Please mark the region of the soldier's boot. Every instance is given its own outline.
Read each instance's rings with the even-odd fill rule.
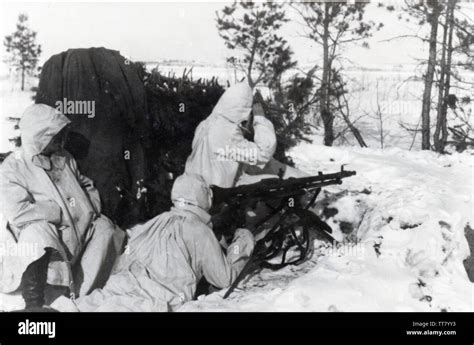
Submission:
[[[20,285],[22,296],[25,302],[25,311],[29,311],[33,312],[38,311],[46,312],[51,311],[55,311],[54,309],[44,306],[45,300],[45,291],[47,280],[48,267],[53,249],[51,248],[46,248],[43,256],[29,265],[23,274]]]

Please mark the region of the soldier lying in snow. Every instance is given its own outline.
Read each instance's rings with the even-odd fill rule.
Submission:
[[[8,226],[0,229],[2,244],[8,243],[11,252],[1,254],[0,261],[4,261],[0,268],[0,291],[5,293],[12,292],[20,287],[27,309],[43,306],[46,285],[68,287],[71,294],[85,295],[106,282],[117,255],[121,249],[125,233],[118,228],[106,217],[102,215],[99,195],[91,180],[80,173],[73,157],[63,149],[65,127],[71,122],[65,116],[48,105],[37,104],[27,108],[20,121],[20,128],[22,144],[21,150],[10,155],[0,166],[0,212],[7,218]],[[26,249],[15,251],[20,247]]]
[[[210,217],[208,213],[212,202],[209,186],[200,175],[186,173],[175,180],[172,190],[172,199],[174,206],[171,210],[131,229],[128,248],[118,261],[115,269],[105,287],[77,300],[77,306],[80,311],[174,311],[185,302],[194,299],[198,282],[203,276],[213,285],[220,288],[228,287],[236,278],[248,260],[254,248],[254,237],[247,229],[239,229],[235,232],[233,240],[225,255],[210,226]]]

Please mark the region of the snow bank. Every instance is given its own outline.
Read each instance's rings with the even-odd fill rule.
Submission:
[[[327,219],[343,244],[336,246],[316,241],[317,253],[309,262],[297,267],[288,267],[278,272],[265,270],[248,280],[227,300],[222,300],[222,291],[183,306],[182,311],[439,311],[473,311],[472,285],[463,266],[463,261],[470,253],[464,233],[467,224],[473,225],[472,200],[472,157],[466,153],[440,156],[432,152],[411,152],[398,149],[378,150],[370,149],[327,147],[311,144],[302,144],[292,151],[292,156],[299,167],[311,173],[337,171],[341,164],[347,164],[346,169],[357,170],[357,175],[345,180],[343,185],[328,187],[324,204],[336,212]]]

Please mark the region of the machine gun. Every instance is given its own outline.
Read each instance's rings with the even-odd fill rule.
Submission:
[[[311,248],[311,230],[319,232],[329,240],[333,240],[331,228],[315,214],[308,209],[313,206],[322,187],[337,184],[342,184],[342,179],[355,175],[356,171],[345,171],[342,165],[340,172],[327,174],[320,173],[314,176],[287,179],[275,178],[264,179],[257,183],[230,188],[221,188],[217,186],[211,186],[213,197],[212,221],[214,225],[214,231],[218,234],[232,233],[239,227],[250,228],[256,234],[265,227],[269,228],[263,238],[257,241],[253,254],[239,275],[223,297],[227,298],[245,276],[259,268],[279,269],[285,266],[299,264],[307,258]],[[253,225],[247,224],[245,214],[246,210],[255,206],[259,202],[263,202],[270,211]],[[288,260],[287,254],[292,247],[297,254]],[[269,261],[281,255],[281,262],[277,263]]]

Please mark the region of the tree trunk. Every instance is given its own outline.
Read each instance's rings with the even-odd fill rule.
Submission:
[[[366,148],[368,147],[363,138],[360,132],[357,127],[356,128],[348,118],[344,117],[344,119],[349,128],[356,139],[361,148]]]
[[[453,49],[452,45],[453,35],[453,29],[455,25],[454,20],[454,11],[457,0],[450,0],[448,4],[448,12],[450,16],[449,24],[448,43],[447,49],[446,72],[446,76],[444,88],[444,101],[441,108],[442,116],[443,120],[441,126],[441,142],[443,151],[446,144],[448,134],[447,125],[447,110],[448,106],[447,101],[449,94],[450,90],[451,68],[452,55]]]
[[[329,106],[329,72],[330,70],[329,53],[329,4],[325,2],[324,6],[325,12],[324,23],[323,46],[323,70],[321,90],[320,101],[320,111],[321,117],[323,121],[324,127],[324,145],[328,146],[332,146],[334,140],[333,121],[334,119],[330,111]]]
[[[22,67],[21,78],[21,91],[24,91],[25,77],[25,67]]]
[[[446,58],[447,38],[449,15],[449,10],[446,13],[445,23],[443,29],[442,52],[440,63],[440,74],[438,86],[438,95],[437,114],[437,118],[435,131],[433,137],[434,146],[436,151],[441,153],[445,146],[441,144],[441,139],[440,137],[443,120],[442,115],[442,108],[445,101],[444,94],[444,89],[445,85],[444,83],[446,72]]]
[[[383,116],[379,105],[378,108],[378,116],[379,124],[380,130],[379,128],[380,145],[381,149],[384,149],[384,138],[385,136],[384,131]]]
[[[421,113],[422,121],[422,150],[430,150],[430,118],[431,96],[431,92],[436,61],[437,34],[438,30],[438,24],[440,12],[440,4],[436,1],[434,1],[430,21],[431,25],[430,42],[428,65],[427,71],[425,77],[425,81],[422,105],[422,115]]]
[[[451,59],[452,61],[452,44],[454,21],[454,12],[456,0],[449,0],[446,15],[445,25],[443,35],[443,49],[441,65],[442,71],[442,79],[440,79],[438,101],[436,130],[434,136],[434,143],[437,152],[443,153],[445,148],[448,134],[447,127],[447,101],[450,89]]]
[[[341,91],[340,90],[340,95],[336,96],[340,112],[349,129],[352,133],[361,147],[364,148],[368,147],[363,138],[359,130],[358,129],[352,122],[349,115],[350,113],[349,107],[345,93],[343,89],[343,85],[341,81],[339,87]],[[346,110],[346,114],[342,109],[343,106],[340,100],[340,97],[344,98],[343,99]]]

